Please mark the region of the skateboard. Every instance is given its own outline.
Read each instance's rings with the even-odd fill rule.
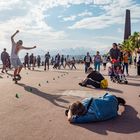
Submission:
[[[16,75],[15,79],[12,80],[16,82],[14,83],[17,84],[19,80],[20,82],[21,78],[19,75]]]

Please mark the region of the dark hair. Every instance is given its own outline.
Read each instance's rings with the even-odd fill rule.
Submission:
[[[123,105],[123,107],[126,103],[126,102],[123,98],[119,97],[116,97],[117,101],[118,101],[118,105]]]
[[[81,115],[85,114],[86,110],[84,106],[80,101],[77,101],[71,105],[70,108],[70,109],[72,113],[72,115]]]
[[[22,45],[24,43],[22,42],[24,41],[20,40],[17,42]]]
[[[113,45],[117,47],[117,43],[113,43]]]
[[[91,68],[90,66],[88,69],[89,72],[89,70],[93,70],[92,66]]]

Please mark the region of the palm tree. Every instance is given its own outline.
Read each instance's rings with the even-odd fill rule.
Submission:
[[[133,35],[132,35],[126,40],[122,43],[123,48],[122,49],[130,52],[134,52],[136,49],[140,48],[140,32],[134,32]]]
[[[129,39],[132,41],[135,48],[139,48],[140,46],[140,33],[138,32],[134,32],[132,36],[131,35]]]

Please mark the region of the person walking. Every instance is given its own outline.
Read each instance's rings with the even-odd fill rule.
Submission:
[[[24,66],[26,70],[26,65],[28,69],[30,69],[29,64],[29,54],[27,52],[24,58]]]
[[[60,59],[60,66],[59,66],[61,70],[61,65],[64,69],[65,68],[64,63],[64,55],[62,55]]]
[[[4,73],[4,70],[7,74],[7,70],[6,67],[9,59],[9,55],[6,51],[6,49],[5,47],[2,53],[1,52],[1,56],[2,64],[3,64],[2,71],[0,72]]]
[[[72,57],[71,66],[72,64],[71,69],[72,70],[73,68],[77,69],[75,65],[76,63],[75,59],[76,58]]]
[[[33,52],[30,56],[30,69],[32,66],[32,70],[34,70],[34,55]]]
[[[107,56],[105,55],[103,55],[103,64],[104,70],[106,70],[107,58]]]
[[[87,54],[84,58],[85,69],[85,73],[87,73],[88,67],[89,69],[91,62],[92,64],[92,59],[88,51]]]
[[[128,57],[128,52],[125,52],[123,58],[123,74],[126,68],[126,72],[127,76],[129,76],[128,69],[128,64],[129,66],[128,62],[129,64]]]
[[[37,66],[39,69],[41,62],[41,58],[39,54],[37,57]]]
[[[66,67],[67,65],[70,69],[70,58],[68,54],[67,57],[65,59],[65,69]]]
[[[95,72],[96,70],[100,72],[100,66],[102,61],[101,56],[99,53],[99,51],[97,51],[96,56],[95,54],[94,60]]]
[[[45,65],[44,69],[46,72],[46,66],[47,64],[47,68],[49,71],[49,66],[50,62],[49,64],[50,59],[50,55],[48,51],[46,55],[45,53]]]

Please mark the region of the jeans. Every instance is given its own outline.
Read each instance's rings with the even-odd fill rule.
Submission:
[[[124,63],[123,66],[123,74],[125,69],[126,69],[126,73],[128,74],[128,63]]]
[[[90,67],[90,63],[85,63],[85,73],[86,73],[88,68]]]
[[[97,68],[99,72],[100,70],[100,62],[95,62],[94,65],[95,66],[95,70],[97,70]]]

